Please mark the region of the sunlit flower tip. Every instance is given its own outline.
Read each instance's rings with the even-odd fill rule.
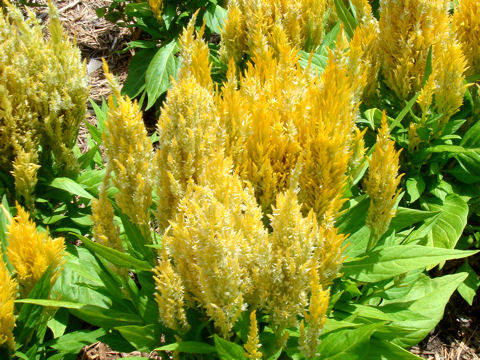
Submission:
[[[7,255],[10,262],[16,270],[18,281],[20,285],[22,294],[26,296],[50,266],[54,271],[51,281],[52,285],[59,275],[60,267],[63,262],[63,255],[65,247],[63,238],[59,238],[53,239],[49,236],[48,231],[40,233],[38,232],[35,224],[30,220],[27,212],[17,204],[17,210],[18,214],[8,226],[8,239]]]
[[[400,152],[395,151],[394,146],[394,141],[390,140],[390,134],[385,111],[384,111],[381,128],[378,133],[375,149],[371,157],[368,177],[366,181],[366,192],[370,198],[370,207],[368,212],[366,224],[371,230],[375,241],[387,231],[391,220],[395,214],[394,206],[400,192],[397,188],[401,178],[398,174],[399,166],[399,158]]]
[[[9,353],[15,351],[15,345],[13,333],[13,329],[15,325],[14,308],[14,302],[16,295],[16,283],[10,276],[6,266],[0,258],[0,353]]]
[[[382,65],[382,73],[385,83],[395,94],[401,102],[410,98],[421,89],[429,51],[432,47],[434,56],[438,48],[449,42],[450,22],[447,6],[447,1],[439,0],[416,0],[408,1],[386,0],[381,3],[380,10],[379,54]]]
[[[38,157],[36,153],[32,152],[26,152],[22,149],[20,149],[13,163],[13,169],[12,174],[15,180],[15,191],[17,195],[17,198],[22,197],[24,198],[26,206],[30,208],[34,207],[34,201],[33,194],[35,186],[37,182],[37,172],[40,167],[38,164]]]
[[[423,87],[417,99],[417,102],[422,110],[423,116],[430,114],[430,107],[433,101],[433,97],[435,93],[436,86],[435,81],[435,75],[432,71],[427,81]]]
[[[253,360],[261,360],[263,356],[260,350],[261,346],[259,342],[258,329],[256,316],[256,312],[255,310],[250,313],[250,324],[248,336],[247,341],[244,345],[244,350],[245,348],[247,358]]]
[[[123,247],[119,235],[119,229],[114,222],[114,209],[108,198],[105,190],[101,189],[98,200],[94,199],[92,202],[92,219],[94,223],[93,230],[95,238],[99,243],[119,251],[123,251]]]
[[[162,15],[163,14],[164,2],[163,0],[148,0],[148,3],[155,17],[158,20],[163,22]]]
[[[108,167],[112,170],[114,175],[112,179],[114,184],[120,191],[114,196],[123,213],[127,215],[133,223],[145,227],[149,222],[149,209],[152,202],[151,194],[153,186],[152,157],[152,146],[147,134],[142,117],[142,113],[136,101],[132,102],[127,96],[122,96],[118,83],[108,69],[108,64],[104,61],[104,71],[115,98],[109,97],[109,107],[105,124],[106,130],[104,134],[105,150]]]
[[[190,327],[187,321],[186,314],[184,307],[184,290],[181,278],[179,276],[173,269],[167,256],[164,255],[160,263],[154,269],[154,277],[156,288],[155,299],[158,305],[160,317],[165,326],[177,331],[181,334],[187,331]]]
[[[310,302],[308,310],[304,315],[305,321],[307,327],[305,330],[305,325],[303,321],[301,322],[300,329],[299,347],[301,352],[308,358],[311,359],[318,357],[317,350],[320,343],[319,338],[323,328],[326,318],[330,294],[328,290],[323,290],[321,285],[320,285],[317,271],[314,267],[311,271],[310,288]]]
[[[480,44],[478,40],[480,37],[480,3],[476,0],[461,0],[455,9],[452,21],[452,28],[462,46],[462,48],[467,60],[468,67],[466,75],[470,76],[471,75],[480,74]]]
[[[205,27],[205,21],[203,24],[199,32],[195,32],[195,23],[198,11],[193,16],[188,25],[183,32],[179,40],[180,48],[181,65],[178,71],[177,78],[179,80],[184,79],[192,75],[200,85],[211,91],[213,90],[213,83],[210,72],[211,66],[209,60],[209,53],[208,44],[204,41],[202,39]]]

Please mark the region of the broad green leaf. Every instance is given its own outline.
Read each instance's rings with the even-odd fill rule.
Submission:
[[[411,203],[412,203],[419,199],[425,189],[426,185],[422,177],[417,175],[418,176],[410,177],[406,180],[406,190],[409,197],[410,204]]]
[[[361,255],[365,253],[366,251],[371,231],[366,225],[348,237],[346,239],[343,245],[347,247],[344,251],[344,255],[348,258],[353,258]]]
[[[432,230],[433,244],[437,247],[453,249],[461,236],[467,223],[468,211],[469,211],[468,204],[459,196],[455,194],[451,194],[447,196],[442,204],[431,203],[427,205],[431,211],[437,211],[441,214],[433,226]]]
[[[159,50],[158,48],[153,48],[149,49],[144,49],[137,51],[135,55],[131,59],[129,64],[128,75],[123,85],[122,89],[122,93],[132,98],[137,97],[145,88],[145,78],[147,69],[155,55]]]
[[[438,213],[435,212],[425,211],[402,207],[398,207],[396,211],[396,215],[392,220],[390,225],[390,229],[396,230],[397,232],[408,228],[413,225],[421,222],[432,217]]]
[[[336,222],[336,226],[341,234],[352,234],[356,232],[362,228],[365,224],[366,218],[370,204],[370,199],[364,196],[360,198],[356,198],[357,203],[351,207],[342,215],[338,218]],[[348,204],[352,203],[350,201]]]
[[[341,320],[338,320],[334,318],[327,318],[324,325],[322,333],[323,336],[331,332],[346,328],[355,328],[361,325],[359,324]]]
[[[55,316],[49,320],[47,324],[48,326],[51,330],[54,336],[54,338],[57,338],[61,336],[65,333],[66,328],[68,324],[69,317],[69,313],[67,309],[59,309],[55,314]]]
[[[432,61],[432,46],[430,46],[428,54],[425,68],[424,75],[422,83],[422,86],[425,86],[433,70]]]
[[[88,199],[93,199],[93,196],[89,193],[79,184],[73,180],[69,178],[65,178],[59,177],[61,178],[55,178],[49,185],[49,186],[63,190],[73,195],[81,197]]]
[[[456,157],[460,165],[451,171],[459,180],[469,184],[476,182],[480,182],[480,123],[478,120],[465,134],[461,143],[460,146],[470,151],[458,154]]]
[[[385,340],[375,339],[375,334],[371,340],[371,345],[369,349],[368,354],[365,358],[371,360],[421,360],[423,359],[397,345]]]
[[[247,359],[245,355],[245,350],[239,345],[228,341],[223,339],[216,335],[214,335],[215,348],[221,360],[233,360],[231,359],[240,360]]]
[[[106,334],[105,330],[101,329],[95,330],[82,330],[76,331],[66,334],[59,338],[54,340],[47,343],[48,346],[58,351],[62,354],[78,354],[83,347],[97,342],[100,338]]]
[[[364,282],[376,282],[388,279],[416,269],[423,269],[451,259],[457,259],[471,256],[479,251],[470,251],[446,249],[417,245],[395,245],[378,249],[371,252],[361,259],[346,261],[342,269],[344,276],[350,277],[356,280]]]
[[[377,329],[385,324],[385,322],[378,322],[373,324],[363,325],[355,329],[346,328],[336,331],[328,333],[325,337],[322,335],[322,340],[318,349],[322,359],[328,360],[339,359],[351,360],[358,359],[363,359],[370,346],[370,339]]]
[[[151,265],[147,262],[142,260],[137,259],[130,255],[102,245],[92,241],[82,236],[75,234],[83,243],[89,250],[111,262],[112,264],[130,269],[133,269],[143,271],[151,271],[152,269]]]
[[[177,51],[177,44],[175,40],[159,49],[151,61],[146,71],[145,77],[146,89],[148,96],[148,101],[146,109],[147,110],[153,106],[156,101],[170,86],[170,77],[175,77],[177,69],[177,62],[175,58],[175,54]]]
[[[392,342],[402,347],[407,347],[415,345],[423,339],[436,326],[443,316],[445,307],[455,289],[464,281],[467,276],[466,272],[458,274],[448,275],[439,278],[431,279],[432,284],[429,287],[429,291],[426,295],[419,299],[414,301],[408,305],[408,310],[412,312],[417,313],[423,317],[413,318],[401,321],[396,321],[388,325],[392,327],[402,327],[409,330],[408,333],[402,336],[397,336],[394,332],[392,335]]]
[[[106,328],[113,328],[126,325],[143,325],[143,320],[136,314],[110,309],[92,305],[85,305],[78,309],[70,309],[71,313],[77,317],[95,326]]]
[[[152,325],[141,326],[137,326],[133,325],[127,326],[116,327],[115,330],[119,331],[122,336],[135,348],[140,351],[149,351],[157,346],[160,338],[160,334],[156,330],[157,326],[150,324]]]
[[[468,260],[458,269],[458,272],[464,272],[468,274],[468,276],[463,283],[460,284],[457,290],[460,294],[469,304],[471,307],[473,300],[480,285],[480,281],[479,277],[473,268],[469,265]]]
[[[172,351],[188,353],[199,354],[206,354],[215,353],[216,351],[215,347],[211,345],[202,342],[190,341],[185,341],[183,342],[170,344],[154,349],[157,351]]]
[[[226,18],[227,16],[227,11],[219,5],[212,3],[207,9],[204,15],[205,24],[211,31],[215,33],[220,34]]]

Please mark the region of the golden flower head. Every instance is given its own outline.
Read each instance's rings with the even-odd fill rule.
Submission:
[[[22,295],[25,296],[29,293],[48,268],[51,267],[53,272],[51,283],[53,284],[58,276],[63,260],[63,255],[65,247],[63,238],[57,238],[53,239],[49,236],[48,231],[42,232],[38,232],[35,224],[30,220],[27,212],[17,204],[17,216],[13,218],[8,226],[7,243],[7,255],[10,262],[15,268]]]
[[[480,74],[480,44],[478,40],[480,37],[480,3],[476,0],[459,0],[459,6],[455,9],[452,21],[452,28],[457,38],[460,42],[467,61],[468,67],[467,75]]]
[[[0,352],[1,354],[13,352],[15,349],[15,345],[13,333],[13,329],[15,325],[14,308],[14,301],[16,297],[16,290],[17,284],[10,276],[6,266],[0,258]]]
[[[120,190],[115,196],[116,201],[123,212],[128,215],[132,222],[141,226],[147,226],[150,220],[149,211],[152,201],[153,178],[152,161],[153,153],[151,143],[144,125],[141,112],[136,101],[132,102],[127,96],[122,97],[119,86],[108,69],[107,64],[104,60],[104,69],[107,79],[115,97],[115,102],[112,96],[108,100],[109,108],[105,124],[106,130],[104,134],[105,150],[107,161],[107,169],[113,171],[113,183]]]
[[[388,229],[391,220],[395,214],[394,206],[398,197],[400,192],[397,188],[401,178],[398,174],[399,166],[399,158],[400,152],[395,151],[394,145],[394,141],[390,140],[390,134],[385,111],[382,118],[382,124],[378,133],[374,151],[371,158],[368,177],[365,183],[367,193],[370,199],[370,206],[366,222],[374,237],[374,241],[378,240]],[[374,244],[370,244],[372,248]]]

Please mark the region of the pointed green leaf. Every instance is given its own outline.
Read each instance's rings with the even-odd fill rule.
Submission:
[[[364,258],[345,262],[342,270],[344,275],[363,282],[376,282],[388,279],[416,269],[423,269],[440,263],[447,260],[468,257],[479,251],[469,251],[446,249],[417,245],[395,245],[378,249],[367,254]]]

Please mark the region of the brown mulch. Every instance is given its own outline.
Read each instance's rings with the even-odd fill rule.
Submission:
[[[108,345],[98,342],[88,346],[86,346],[83,348],[76,358],[76,360],[113,360],[121,358],[134,357],[132,356],[140,357],[144,357],[149,359],[160,360],[163,358],[155,352],[145,353],[137,351],[129,353],[124,353],[113,351]]]

